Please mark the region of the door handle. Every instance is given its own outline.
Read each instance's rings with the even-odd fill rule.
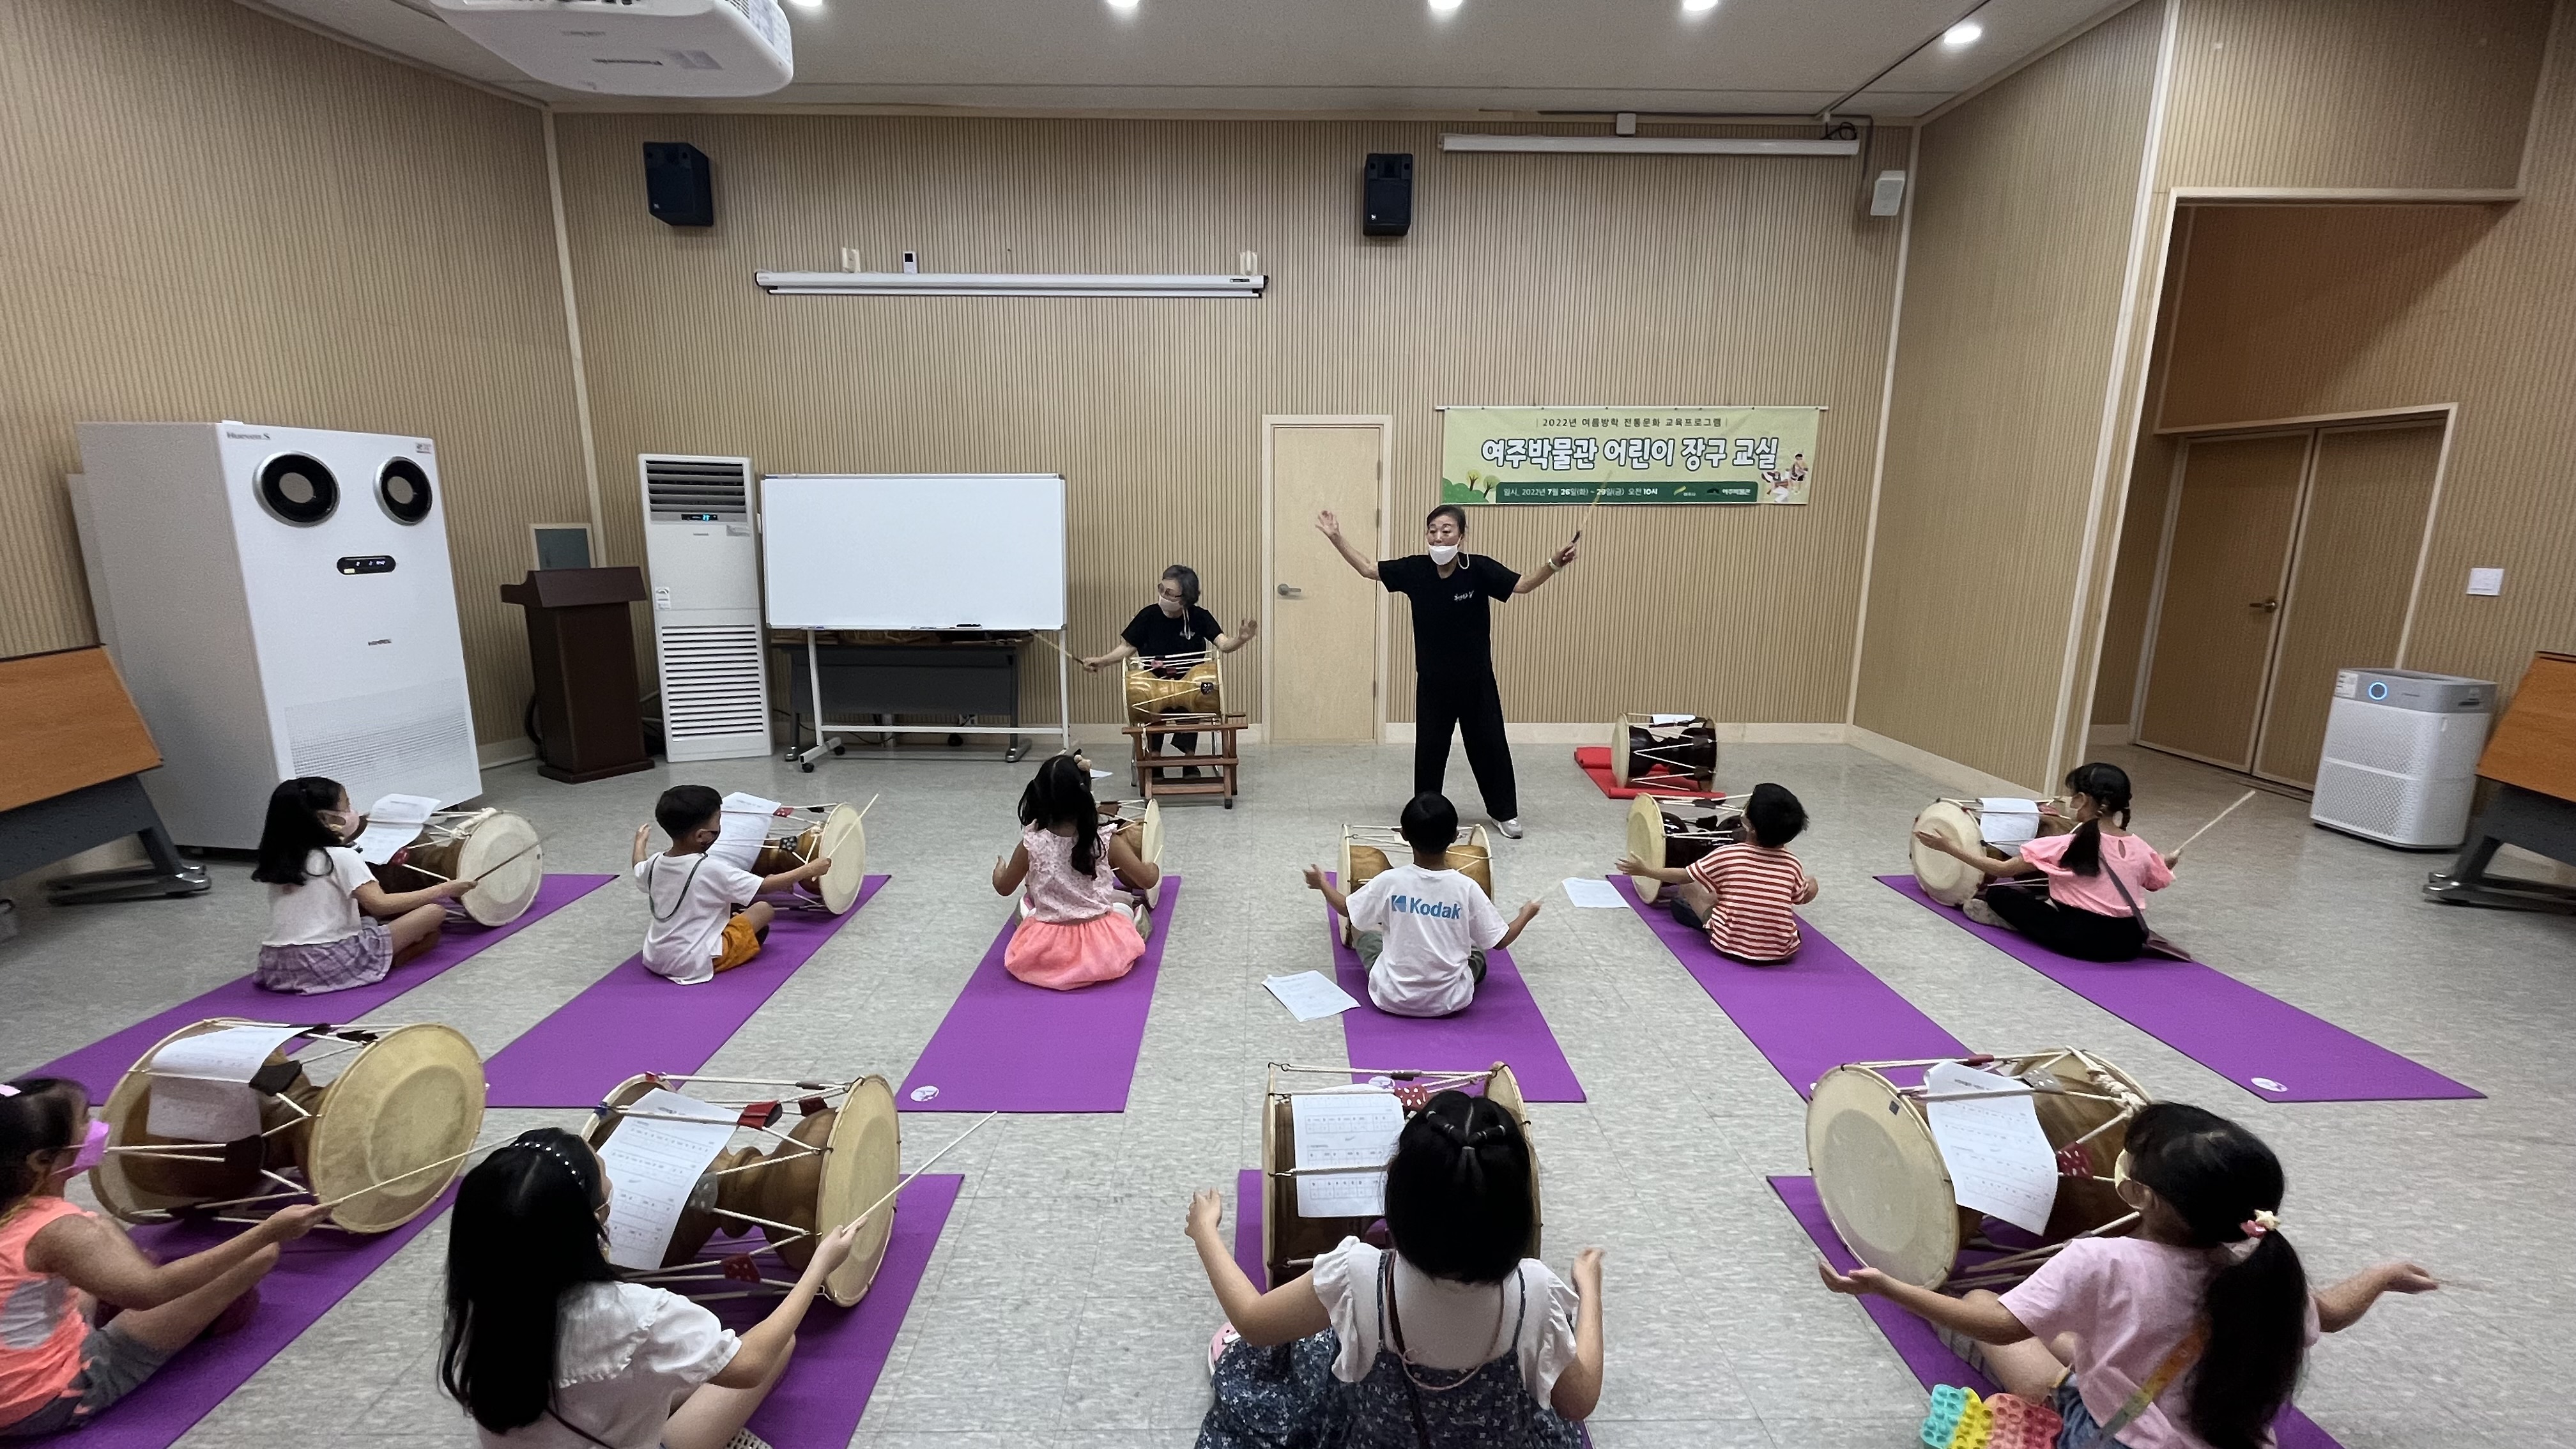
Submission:
[[[2279,607],[2279,600],[2275,597],[2249,603],[2248,607],[2261,610],[2267,613],[2276,612]]]
[[[1277,596],[1284,598],[1303,598],[1301,587],[1282,584],[1278,584],[1276,588]]]

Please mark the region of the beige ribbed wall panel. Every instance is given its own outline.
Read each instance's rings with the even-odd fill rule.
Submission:
[[[1260,607],[1260,420],[1264,414],[1391,414],[1394,540],[1409,550],[1437,482],[1440,403],[1755,403],[1829,405],[1810,507],[1601,509],[1573,573],[1498,611],[1496,646],[1507,711],[1521,721],[1605,720],[1625,709],[1696,709],[1733,721],[1832,721],[1843,715],[1896,250],[1896,223],[1865,216],[1865,177],[1902,157],[1905,135],[1882,131],[1872,163],[1834,159],[1443,156],[1433,125],[685,115],[561,117],[561,147],[613,559],[641,562],[632,456],[643,449],[748,454],[763,471],[1061,471],[1071,479],[1072,618],[1078,650],[1104,650],[1168,561],[1193,563],[1228,628]],[[1232,271],[1239,251],[1257,251],[1272,288],[1260,302],[768,297],[752,285],[755,270],[837,268],[844,245],[887,270],[912,248],[926,271]],[[705,233],[674,232],[646,214],[638,146],[646,140],[691,140],[714,158],[719,222]],[[1389,149],[1417,156],[1415,229],[1397,242],[1357,234],[1362,157]],[[1476,510],[1473,545],[1525,568],[1573,528],[1576,508]],[[1391,718],[1411,717],[1411,648],[1402,604],[1391,610]],[[1076,675],[1075,719],[1114,718],[1112,681]],[[1053,717],[1052,655],[1032,650],[1028,712]],[[1236,703],[1258,715],[1259,655],[1240,655],[1228,677]],[[1374,588],[1343,570],[1306,587]]]
[[[1933,123],[1925,132],[1856,723],[2008,779],[2035,783],[2044,766],[2116,326],[2163,15],[2161,5],[2139,5]]]
[[[2515,186],[2553,7],[2552,0],[2183,0],[2159,186],[2510,188]]]
[[[79,645],[96,638],[62,477],[79,466],[75,424],[90,420],[239,420],[427,435],[437,440],[478,736],[492,742],[516,737],[529,684],[521,619],[494,591],[528,564],[527,522],[586,514],[537,112],[366,55],[219,0],[16,0],[0,6],[0,251],[9,294],[0,316],[0,655]]]

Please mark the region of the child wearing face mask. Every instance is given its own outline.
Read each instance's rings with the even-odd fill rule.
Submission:
[[[1171,678],[1182,677],[1190,663],[1211,650],[1222,655],[1235,652],[1258,636],[1258,620],[1246,619],[1237,634],[1224,634],[1220,621],[1200,605],[1200,581],[1193,568],[1177,563],[1166,568],[1158,581],[1155,602],[1140,610],[1123,630],[1120,644],[1104,654],[1081,658],[1082,667],[1092,672],[1139,655],[1150,661],[1169,659],[1185,661],[1155,672]],[[1176,752],[1186,757],[1194,752],[1196,733],[1177,733],[1167,736]],[[1184,766],[1183,778],[1197,777],[1198,766]]]
[[[2322,1332],[2338,1332],[2358,1321],[2383,1292],[2421,1293],[2439,1286],[2425,1270],[2404,1261],[2382,1264],[2322,1291],[2312,1291],[2299,1256],[2279,1229],[2285,1174],[2269,1147],[2240,1125],[2197,1107],[2167,1102],[2148,1105],[2130,1122],[2112,1181],[2122,1201],[2140,1215],[2134,1234],[2069,1242],[2026,1281],[1999,1296],[1980,1289],[1957,1299],[1861,1268],[1846,1276],[1819,1262],[1824,1284],[1839,1294],[1883,1296],[1926,1320],[2015,1396],[2051,1405],[2063,1421],[2062,1449],[2271,1449],[2273,1420],[2290,1403],[2308,1351]]]
[[[66,1182],[104,1160],[107,1125],[89,1120],[86,1091],[67,1079],[35,1077],[0,1084],[0,1439],[26,1438],[80,1428],[149,1379],[172,1355],[214,1326],[237,1304],[255,1304],[254,1286],[276,1264],[279,1244],[302,1236],[326,1217],[327,1209],[312,1203],[282,1210],[222,1244],[164,1265],[151,1261],[118,1229],[65,1198]],[[121,1311],[101,1325],[101,1305]]]
[[[358,852],[347,845],[364,828],[341,784],[324,777],[300,777],[282,782],[271,794],[252,880],[270,885],[271,924],[260,950],[255,982],[264,989],[305,994],[327,993],[373,983],[436,943],[445,918],[444,902],[473,890],[473,881],[449,880],[408,892],[386,892]]]

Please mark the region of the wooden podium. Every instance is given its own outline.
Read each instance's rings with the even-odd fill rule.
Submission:
[[[2424,895],[2443,902],[2576,914],[2576,889],[2491,873],[2489,868],[2501,847],[2507,844],[2576,866],[2576,654],[2537,651],[2512,701],[2486,745],[2476,772],[2495,785],[2487,805],[2469,825],[2465,846],[2450,871],[2429,876]]]
[[[500,587],[500,598],[525,608],[535,695],[534,714],[541,775],[562,782],[581,783],[648,769],[652,763],[644,745],[629,604],[648,597],[639,569],[628,567],[533,570],[519,583]]]
[[[47,886],[48,900],[61,905],[201,894],[210,888],[205,869],[180,859],[138,777],[163,763],[157,747],[104,649],[93,646],[0,661],[0,754],[9,764],[0,774],[0,878],[18,875],[126,835],[139,836],[150,863],[56,879]]]

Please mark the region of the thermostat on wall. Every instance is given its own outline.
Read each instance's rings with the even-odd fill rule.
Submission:
[[[2505,572],[2502,568],[2474,567],[2469,570],[2466,594],[2474,596],[2500,596]]]

